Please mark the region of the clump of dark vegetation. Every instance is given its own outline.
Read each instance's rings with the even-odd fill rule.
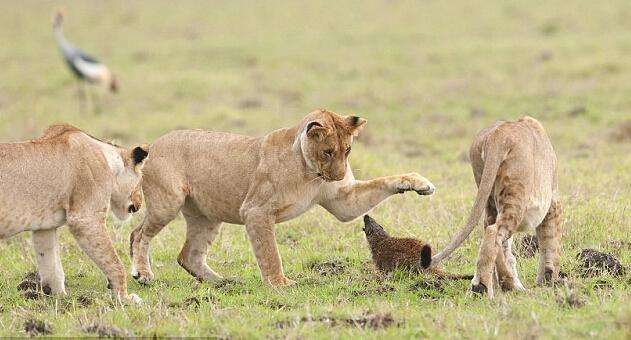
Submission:
[[[27,299],[37,299],[42,296],[40,288],[41,289],[39,276],[37,272],[29,272],[17,286],[18,291],[20,291],[23,297]]]
[[[611,139],[618,142],[626,142],[631,141],[631,120],[626,120],[618,125],[612,132],[611,135]]]
[[[534,256],[538,251],[538,240],[536,236],[527,234],[519,241],[517,245],[518,255],[523,258],[530,258]]]
[[[330,327],[343,326],[349,326],[364,329],[370,329],[374,330],[387,328],[396,324],[397,328],[401,323],[396,323],[391,313],[366,313],[361,316],[348,318],[340,318],[325,316],[314,318],[310,316],[303,317],[299,319],[281,321],[276,323],[276,327],[279,329],[293,328],[297,327],[300,323],[321,323]]]
[[[24,322],[24,331],[30,336],[35,336],[52,334],[52,327],[45,321],[33,319],[30,319]]]
[[[307,264],[307,268],[318,273],[319,275],[324,276],[330,276],[343,274],[346,270],[347,266],[346,262],[341,260],[337,260],[328,260],[321,262],[314,261]]]
[[[577,256],[581,262],[582,270],[582,277],[589,277],[597,276],[608,273],[614,276],[621,276],[625,275],[625,269],[617,258],[610,254],[600,252],[593,249],[584,249]]]
[[[99,337],[117,338],[121,338],[130,337],[134,335],[126,330],[121,329],[116,327],[103,325],[98,323],[93,323],[83,328],[83,332],[95,335]]]

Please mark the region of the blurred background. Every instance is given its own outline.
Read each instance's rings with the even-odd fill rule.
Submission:
[[[155,1],[0,1],[0,142],[34,139],[51,122],[69,122],[96,136],[124,144],[149,142],[172,129],[195,128],[229,131],[261,136],[274,129],[294,125],[311,110],[322,107],[343,114],[357,114],[369,120],[349,159],[358,179],[417,170],[438,186],[432,199],[400,194],[372,212],[394,236],[419,236],[440,248],[464,221],[476,192],[468,161],[468,145],[477,131],[499,119],[515,119],[527,113],[541,121],[547,130],[559,156],[561,189],[565,206],[564,267],[579,249],[590,246],[613,252],[629,263],[629,204],[631,197],[631,1],[407,1],[403,0],[333,1]],[[352,268],[360,268],[369,255],[358,221],[344,225],[318,208],[278,228],[278,237],[288,276],[304,283],[321,279],[306,269],[305,260],[330,257],[349,259]],[[105,86],[87,86],[87,108],[80,109],[78,82],[65,63],[53,36],[52,17],[60,9],[64,11],[63,33],[68,40],[108,66],[118,81],[118,93],[110,93]],[[259,283],[255,262],[242,228],[224,228],[208,262],[222,274],[247,278],[252,286]],[[188,293],[181,280],[193,280],[174,263],[183,237],[183,222],[180,218],[154,240],[157,278],[182,297]],[[314,297],[305,292],[292,292],[294,301],[320,308],[361,308],[372,303],[345,304],[335,297],[346,294],[344,281],[332,276],[320,283],[333,295]],[[1,247],[14,267],[2,269],[16,283],[29,268],[28,234]],[[101,277],[72,241],[63,250],[83,259],[68,275],[76,290],[85,285],[77,276]],[[454,270],[473,272],[477,235],[450,264]],[[255,324],[260,311],[251,305],[251,296],[237,297],[219,297],[219,303],[247,305],[249,322]],[[119,253],[126,254],[128,233],[136,221],[112,232]],[[594,308],[581,319],[564,319],[577,330],[606,313]],[[556,312],[524,301],[528,312],[513,314],[514,321],[532,317],[529,310],[541,307],[540,315]],[[532,259],[523,266],[526,285],[534,283],[536,261]],[[139,316],[122,322],[133,328],[158,329]],[[163,299],[132,284],[131,289],[147,299]],[[410,299],[388,301],[392,308],[406,310]],[[433,319],[409,315],[431,328]],[[555,328],[556,315],[540,322]],[[164,327],[177,328],[169,313]],[[454,320],[467,313],[455,308]],[[461,296],[465,285],[454,290],[454,296]],[[361,275],[351,269],[348,278]],[[185,324],[182,329],[195,329],[193,324]]]

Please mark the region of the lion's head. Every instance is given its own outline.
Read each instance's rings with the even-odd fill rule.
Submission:
[[[365,119],[355,116],[342,116],[330,111],[323,109],[311,112],[303,121],[302,130],[300,137],[300,145],[306,164],[313,172],[326,181],[337,181],[341,180],[345,177],[347,168],[347,159],[351,151],[351,145],[353,141],[353,137],[357,136],[366,123]]]
[[[143,197],[141,188],[142,170],[143,165],[148,153],[146,147],[138,146],[130,150],[120,149],[122,159],[124,164],[123,168],[117,170],[114,180],[114,185],[111,196],[110,206],[113,213],[120,220],[127,220],[131,214],[137,212],[141,206]]]

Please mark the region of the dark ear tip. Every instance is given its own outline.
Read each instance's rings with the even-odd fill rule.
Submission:
[[[142,147],[138,146],[133,149],[132,154],[134,160],[134,164],[138,164],[142,162],[148,155],[148,152],[144,149]]]
[[[421,249],[421,267],[423,268],[427,268],[431,265],[432,255],[432,251],[431,246],[430,246],[426,244]]]

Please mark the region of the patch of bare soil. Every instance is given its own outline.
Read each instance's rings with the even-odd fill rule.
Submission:
[[[525,258],[529,258],[534,257],[538,250],[538,240],[536,235],[532,235],[526,234],[517,244],[517,253],[519,257]]]
[[[471,118],[475,118],[482,117],[487,115],[487,111],[485,109],[478,107],[471,107],[469,111],[470,116]]]
[[[597,251],[593,249],[583,249],[576,257],[581,261],[582,271],[582,277],[589,277],[597,276],[608,273],[614,276],[623,276],[625,273],[625,269],[617,258],[610,254]]]
[[[626,142],[631,141],[631,120],[626,120],[618,125],[611,133],[611,139],[617,142]]]
[[[308,316],[297,319],[281,321],[276,323],[276,327],[279,329],[293,328],[297,327],[300,323],[321,323],[330,327],[343,326],[349,326],[364,329],[372,329],[374,330],[387,328],[396,325],[397,327],[401,324],[396,322],[391,313],[366,313],[363,315],[358,317],[344,318],[338,318],[326,316],[315,318]]]
[[[212,296],[207,296],[199,298],[194,296],[191,296],[180,302],[173,302],[168,305],[168,307],[173,308],[191,308],[196,309],[204,303],[217,303],[218,301],[216,297]]]
[[[129,331],[121,329],[116,327],[104,325],[98,323],[94,323],[83,328],[83,332],[101,337],[112,338],[119,338],[132,337],[133,335]]]
[[[293,308],[293,306],[279,301],[273,300],[269,301],[264,301],[260,303],[261,305],[276,311],[281,310],[288,310]]]
[[[94,302],[93,298],[92,298],[88,296],[82,295],[77,298],[77,302],[80,306],[84,307],[88,307],[92,305]]]
[[[351,295],[358,296],[365,296],[378,295],[382,295],[390,293],[396,291],[396,288],[390,285],[385,284],[377,287],[373,289],[367,289],[355,291]]]
[[[557,303],[561,306],[566,306],[572,308],[580,308],[586,304],[585,300],[577,294],[575,290],[568,289],[563,293],[557,296]]]
[[[419,297],[423,299],[439,299],[443,295],[444,291],[444,280],[436,279],[424,279],[416,282],[409,287],[409,290],[418,293]]]
[[[307,268],[318,273],[319,275],[324,276],[330,276],[343,274],[346,270],[347,266],[346,262],[341,260],[337,260],[328,260],[321,262],[312,262],[307,265]]]
[[[236,293],[241,294],[251,291],[245,286],[244,282],[239,280],[235,278],[223,278],[212,285],[219,290],[226,293]]]
[[[24,322],[24,331],[30,336],[35,336],[52,334],[52,327],[45,321],[33,319],[30,319]]]
[[[567,116],[574,117],[576,117],[584,115],[587,113],[587,108],[584,106],[576,106],[566,112]]]
[[[262,102],[260,99],[254,98],[249,98],[241,100],[238,104],[238,107],[242,109],[252,109],[259,108],[262,106]]]

